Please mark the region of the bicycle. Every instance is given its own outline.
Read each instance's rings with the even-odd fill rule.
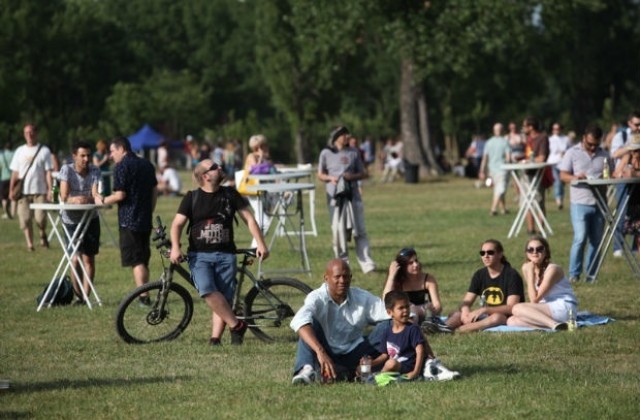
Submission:
[[[123,298],[117,310],[115,323],[118,335],[127,343],[138,344],[174,340],[188,327],[193,315],[193,300],[190,292],[183,286],[174,282],[174,272],[178,274],[195,288],[189,272],[182,264],[167,263],[171,245],[166,233],[166,228],[157,216],[152,240],[159,251],[163,267],[163,273],[158,281],[148,283],[137,288]],[[287,341],[297,341],[297,336],[289,327],[289,321],[303,304],[306,296],[312,289],[306,284],[296,279],[286,277],[266,279],[261,277],[257,279],[248,268],[256,258],[255,248],[253,249],[237,249],[235,253],[242,256],[238,266],[236,290],[230,306],[238,318],[243,319],[249,324],[249,328],[256,337],[264,342]],[[148,292],[151,302],[149,306],[139,305],[139,298]],[[242,299],[242,290],[246,281],[250,281],[251,287]]]

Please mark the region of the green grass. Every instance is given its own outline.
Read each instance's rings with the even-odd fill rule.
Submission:
[[[231,347],[226,336],[224,347],[213,349],[206,345],[210,328],[208,310],[197,297],[193,322],[181,337],[173,342],[142,346],[125,345],[114,332],[114,313],[121,298],[134,287],[130,270],[119,267],[119,250],[105,243],[98,257],[96,287],[105,305],[92,310],[76,307],[51,308],[36,313],[35,297],[48,281],[60,257],[60,247],[28,253],[16,221],[0,220],[0,239],[0,378],[12,380],[12,390],[0,392],[0,418],[397,418],[401,416],[448,418],[637,418],[640,414],[640,325],[640,279],[633,278],[624,260],[607,258],[597,284],[576,286],[581,308],[618,319],[615,323],[568,333],[477,334],[429,337],[430,343],[446,365],[462,372],[463,379],[448,383],[419,383],[378,388],[346,384],[311,387],[291,387],[290,379],[295,350],[294,343],[265,345],[249,334],[243,347]],[[446,312],[455,308],[466,290],[471,274],[481,265],[477,252],[482,240],[492,237],[503,241],[508,259],[519,269],[523,258],[524,235],[508,240],[506,236],[515,215],[493,217],[487,216],[491,191],[475,189],[471,181],[447,178],[417,185],[395,184],[365,185],[366,217],[373,254],[381,269],[365,277],[356,270],[353,284],[380,294],[385,278],[384,268],[402,246],[415,246],[427,270],[438,278]],[[296,276],[316,288],[321,282],[324,265],[331,256],[329,227],[321,188],[317,205],[318,237],[307,238],[313,276]],[[550,201],[549,219],[555,233],[550,239],[554,260],[567,269],[572,232],[567,210],[557,211]],[[296,262],[283,241],[277,241],[269,267],[284,267]],[[180,201],[174,198],[160,198],[157,213],[169,223]],[[249,244],[247,230],[240,226],[236,235],[241,246]],[[152,279],[160,274],[159,256],[152,255]],[[106,212],[111,228],[116,228],[116,211]]]

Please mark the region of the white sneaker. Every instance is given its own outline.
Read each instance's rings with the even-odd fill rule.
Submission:
[[[452,380],[460,377],[460,373],[456,371],[452,371],[443,366],[437,357],[436,359],[428,359],[425,363],[424,371],[423,374],[424,380],[431,381],[443,381]]]
[[[293,385],[309,385],[315,382],[317,378],[317,374],[311,365],[305,365],[298,373],[298,374],[293,377],[292,382]]]
[[[615,250],[613,253],[613,255],[615,258],[619,258],[623,257],[623,252],[620,248],[619,250]]]

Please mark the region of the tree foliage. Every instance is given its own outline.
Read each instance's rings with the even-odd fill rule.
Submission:
[[[395,136],[400,131],[402,62],[410,63],[412,101],[407,102],[423,120],[415,122],[416,152],[424,157],[437,145],[453,150],[465,146],[472,132],[488,132],[494,121],[520,120],[525,114],[535,114],[549,125],[554,119],[579,132],[591,120],[606,125],[625,116],[640,100],[639,55],[633,53],[640,42],[640,3],[636,0],[508,0],[445,1],[401,0],[390,2],[349,1],[259,0],[102,0],[0,0],[0,128],[2,137],[21,132],[21,125],[28,119],[39,123],[43,139],[56,148],[65,148],[74,138],[129,134],[148,122],[172,139],[189,134],[246,138],[258,131],[268,133],[284,160],[313,161],[333,124],[347,124],[360,136]]]

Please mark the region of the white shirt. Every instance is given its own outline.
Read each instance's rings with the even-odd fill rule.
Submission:
[[[182,187],[182,183],[178,173],[174,168],[168,167],[163,172],[161,176],[162,180],[168,183],[169,187],[172,192],[180,192]]]
[[[628,143],[632,136],[631,129],[627,128],[622,131],[617,132],[612,140],[610,150],[610,154],[613,156],[617,150],[624,146]],[[623,131],[627,132],[626,133],[626,143],[624,140],[623,135]],[[616,159],[615,165],[617,165],[620,159]]]
[[[307,295],[304,305],[295,315],[290,324],[291,328],[296,332],[305,325],[311,324],[314,320],[319,324],[324,333],[332,352],[336,354],[345,354],[351,351],[363,341],[363,330],[367,326],[389,318],[382,299],[363,289],[351,287],[348,292],[347,298],[342,304],[338,304],[330,297],[327,284],[325,282],[320,288],[316,289]]]
[[[570,139],[564,135],[555,135],[555,134],[549,137],[549,155],[546,163],[552,163],[556,164],[560,162],[564,154],[568,149],[571,145]]]
[[[51,153],[48,147],[43,144],[41,149],[37,154],[36,159],[30,169],[28,164],[33,160],[39,145],[29,146],[25,144],[16,149],[10,165],[11,171],[17,171],[20,179],[24,178],[23,191],[25,195],[40,194],[46,194],[48,189],[46,178],[46,172],[53,170]],[[26,172],[29,167],[28,174]]]

